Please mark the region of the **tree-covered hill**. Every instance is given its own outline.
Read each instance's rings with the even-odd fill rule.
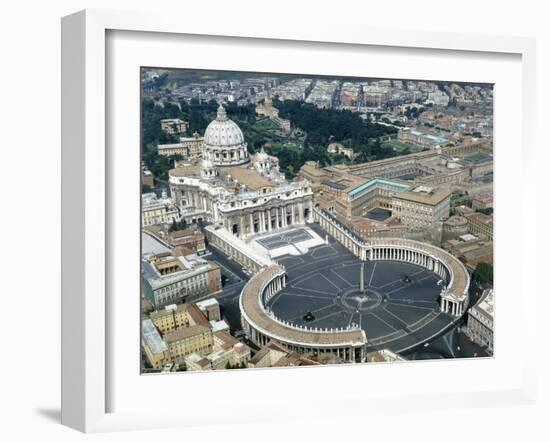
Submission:
[[[348,160],[341,156],[328,156],[327,147],[330,142],[340,142],[353,149],[358,155],[353,162],[361,162],[385,158],[396,155],[395,151],[389,147],[382,146],[379,137],[397,132],[394,128],[362,120],[358,113],[328,109],[320,109],[313,105],[300,101],[280,101],[274,98],[273,103],[279,110],[280,118],[289,119],[293,128],[300,128],[306,135],[298,140],[267,129],[266,118],[255,116],[255,104],[241,105],[230,103],[225,105],[228,116],[236,122],[243,132],[250,153],[254,153],[262,147],[269,153],[278,157],[281,169],[292,179],[306,161],[318,161],[322,166]],[[145,98],[142,102],[142,149],[144,162],[157,178],[166,179],[168,170],[172,167],[173,159],[161,157],[157,154],[157,144],[178,142],[178,136],[168,135],[161,130],[160,121],[166,118],[179,118],[189,123],[187,135],[191,136],[195,131],[202,135],[210,122],[215,118],[218,105],[215,101],[201,102],[194,100],[177,104],[166,102],[162,105],[156,104],[150,99]],[[285,148],[285,144],[294,148]]]

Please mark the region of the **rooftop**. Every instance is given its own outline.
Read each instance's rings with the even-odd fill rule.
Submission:
[[[494,310],[494,293],[493,289],[485,289],[480,300],[473,308],[482,314],[490,320],[493,320]]]
[[[371,180],[348,192],[348,194],[352,199],[360,193],[370,188],[378,185],[384,187],[390,188],[399,191],[404,191],[410,189],[411,186],[407,184],[392,180],[382,179],[377,178]]]
[[[142,255],[153,255],[170,252],[172,250],[157,239],[147,233],[142,231],[141,237],[142,245],[141,249],[142,251]]]
[[[197,302],[194,304],[200,308],[205,308],[213,306],[219,305],[219,302],[214,298],[210,298]]]
[[[448,189],[444,188],[439,188],[435,190],[421,186],[410,191],[404,192],[394,195],[394,198],[415,202],[428,205],[436,205],[448,198],[450,198],[451,193]]]
[[[311,346],[334,345],[362,345],[367,341],[363,330],[359,329],[346,330],[335,332],[324,332],[294,328],[286,326],[281,323],[270,318],[260,304],[260,291],[265,283],[270,280],[277,274],[281,272],[282,268],[278,265],[272,265],[251,278],[244,288],[242,292],[240,301],[242,309],[252,323],[257,327],[272,335],[275,339],[279,337],[289,342],[293,342]]]
[[[216,265],[195,255],[185,256],[173,256],[169,254],[157,254],[142,260],[142,275],[154,291],[163,287],[204,272]],[[159,256],[161,257],[158,261],[154,262]]]
[[[488,225],[492,225],[493,223],[493,218],[491,215],[487,215],[483,213],[477,212],[469,214],[465,216],[472,221],[481,224]]]
[[[145,342],[145,343],[152,353],[162,353],[168,349],[166,344],[160,335],[157,329],[149,318],[142,320],[142,326],[141,330],[142,338]]]
[[[195,325],[188,327],[183,327],[165,334],[165,340],[168,345],[175,342],[192,337],[210,332],[210,328],[203,325]]]
[[[217,332],[229,330],[229,326],[226,321],[222,320],[217,321],[211,320],[210,323],[211,328],[214,333]]]
[[[458,215],[456,215],[449,217],[445,222],[445,224],[450,225],[456,226],[457,225],[462,225],[467,224],[467,219],[462,216]]]
[[[187,308],[188,304],[172,304],[167,306],[163,309],[154,311],[149,315],[151,320],[153,320],[167,316],[174,314],[172,313],[177,313],[185,311],[187,311]]]

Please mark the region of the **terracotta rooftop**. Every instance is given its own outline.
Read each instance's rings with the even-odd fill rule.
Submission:
[[[439,188],[431,192],[417,191],[414,189],[410,191],[398,193],[394,195],[394,198],[399,199],[415,202],[428,205],[436,205],[450,197],[451,193],[448,189],[443,188]]]
[[[238,181],[238,183],[246,185],[249,189],[256,190],[260,189],[264,187],[274,186],[275,184],[266,178],[261,175],[254,169],[250,168],[246,166],[237,166],[233,167],[228,167],[223,170],[228,175],[230,175],[233,179]]]
[[[466,218],[477,223],[487,225],[492,225],[493,223],[493,217],[480,212],[477,212],[466,215]]]
[[[196,325],[201,325],[207,327],[209,326],[209,322],[207,318],[204,314],[196,305],[192,304],[188,304],[187,309],[188,313],[192,320]]]
[[[169,344],[184,339],[206,333],[210,332],[210,328],[202,325],[195,325],[193,326],[180,328],[176,330],[169,332],[165,334],[164,338],[167,344]]]
[[[167,316],[171,316],[174,312],[179,313],[187,310],[187,308],[188,304],[176,304],[174,309],[172,306],[166,306],[170,308],[164,308],[164,309],[151,312],[150,317],[153,320]]]

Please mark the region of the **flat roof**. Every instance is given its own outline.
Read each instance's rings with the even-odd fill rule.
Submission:
[[[173,331],[169,332],[165,334],[165,339],[168,344],[179,341],[180,340],[210,332],[210,328],[203,325],[194,325],[192,326],[179,328]]]
[[[342,190],[346,188],[346,186],[342,184],[331,181],[327,179],[322,179],[320,184],[324,184],[330,187],[338,190]]]
[[[371,180],[348,192],[348,195],[352,198],[359,193],[367,189],[376,185],[381,185],[395,188],[401,190],[407,190],[411,187],[410,185],[391,180],[383,179],[376,178]]]
[[[222,331],[229,330],[229,326],[225,320],[221,320],[217,321],[212,320],[210,323],[211,328],[214,333]]]
[[[199,308],[202,307],[207,307],[217,305],[219,305],[219,302],[214,298],[210,298],[203,300],[195,303]]]
[[[143,319],[142,322],[142,327],[141,329],[142,337],[148,347],[152,353],[162,353],[168,349],[166,344],[160,335],[153,323],[150,319]]]
[[[400,199],[429,205],[435,205],[448,198],[450,198],[451,194],[449,190],[441,188],[431,192],[425,192],[424,190],[403,192],[393,197]]]
[[[153,255],[169,252],[171,252],[171,249],[149,234],[143,231],[142,230],[141,237],[142,242],[141,251],[142,255],[154,254]]]

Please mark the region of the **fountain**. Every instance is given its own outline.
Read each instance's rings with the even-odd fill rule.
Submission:
[[[309,322],[313,321],[315,318],[311,311],[308,311],[306,315],[303,317],[304,321]]]

